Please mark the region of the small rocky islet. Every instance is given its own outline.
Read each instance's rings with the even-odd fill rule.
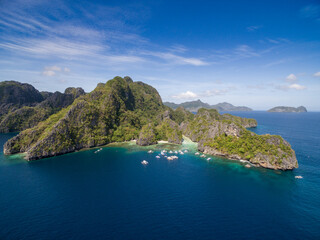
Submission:
[[[33,160],[65,154],[86,148],[90,148],[105,145],[110,143],[136,140],[137,145],[146,146],[155,144],[161,140],[176,144],[181,144],[183,140],[183,135],[198,143],[198,150],[206,154],[221,156],[232,159],[245,160],[255,165],[271,169],[290,170],[298,167],[296,156],[289,143],[280,136],[274,135],[258,135],[246,129],[257,126],[256,120],[238,117],[228,114],[220,114],[216,109],[199,109],[196,115],[180,107],[174,110],[164,105],[160,96],[156,89],[149,85],[142,82],[135,82],[129,77],[116,77],[106,83],[99,83],[93,91],[87,94],[76,89],[70,89],[74,97],[70,104],[40,121],[30,128],[24,130],[4,144],[4,154],[25,153],[26,160]],[[11,113],[20,108],[15,109],[8,112]],[[2,120],[7,117],[3,113]],[[36,107],[38,103],[29,107]],[[48,99],[51,94],[47,94]]]
[[[304,106],[300,106],[296,108],[294,107],[282,106],[279,106],[272,108],[268,110],[268,112],[272,112],[287,113],[298,113],[307,112],[307,110]]]

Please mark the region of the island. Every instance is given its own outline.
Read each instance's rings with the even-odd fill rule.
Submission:
[[[307,112],[307,110],[304,106],[296,107],[298,108],[292,107],[282,106],[278,106],[273,108],[272,108],[267,111],[270,112],[283,112],[296,113]]]
[[[145,146],[155,144],[161,140],[174,144],[181,144],[183,140],[183,134],[198,144],[199,151],[209,154],[239,160],[246,160],[257,166],[271,169],[290,170],[298,167],[296,156],[289,143],[280,136],[274,135],[257,135],[246,128],[256,127],[258,122],[254,119],[243,118],[227,114],[221,114],[215,109],[209,109],[201,108],[194,114],[181,107],[174,110],[164,105],[160,96],[156,89],[149,85],[142,82],[135,82],[129,77],[116,77],[104,83],[99,83],[92,92],[79,96],[68,106],[53,114],[45,120],[40,122],[34,127],[26,129],[7,141],[4,145],[4,154],[25,153],[25,157],[28,161],[69,153],[82,149],[100,146],[115,142],[135,140],[138,145]]]
[[[178,104],[171,102],[164,102],[164,106],[165,105],[175,110],[176,109],[179,107],[183,107],[187,110],[191,112],[196,112],[201,108],[211,109],[215,109],[219,111],[252,111],[252,109],[244,106],[235,106],[231,104],[226,102],[220,103],[213,105],[211,105],[207,103],[202,102],[199,98],[198,100],[194,101],[185,102],[180,104]]]

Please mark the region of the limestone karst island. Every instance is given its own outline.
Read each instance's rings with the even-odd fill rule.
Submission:
[[[238,160],[245,160],[256,166],[272,169],[291,170],[298,167],[298,164],[295,153],[288,142],[278,135],[258,135],[246,129],[258,126],[256,120],[234,116],[230,114],[221,114],[215,109],[200,108],[195,115],[180,106],[174,110],[164,105],[160,96],[156,89],[151,86],[139,81],[135,82],[129,77],[116,77],[104,83],[99,83],[92,92],[85,94],[81,88],[69,88],[63,93],[57,93],[39,92],[30,85],[16,82],[4,82],[0,84],[2,110],[1,115],[0,129],[2,132],[21,131],[18,135],[8,140],[4,145],[3,152],[7,155],[19,153],[24,153],[27,160],[35,160],[65,154],[83,149],[106,145],[110,143],[136,140],[136,144],[143,146],[153,145],[162,140],[174,144],[181,144],[184,135],[198,144],[198,150],[206,154]]]
[[[222,0],[28,0],[0,0],[0,240],[199,240],[320,240],[320,16],[320,0],[260,0],[256,1]]]

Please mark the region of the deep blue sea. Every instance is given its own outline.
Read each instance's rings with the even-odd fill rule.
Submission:
[[[303,113],[299,114],[256,112],[232,112],[236,115],[256,118],[259,125],[254,131],[259,134],[269,133],[281,135],[290,142],[296,153],[300,168],[285,172],[255,168],[245,168],[244,163],[215,157],[211,161],[195,156],[191,145],[183,145],[181,149],[189,149],[189,152],[179,156],[177,160],[169,161],[163,157],[159,159],[155,158],[162,148],[169,150],[170,146],[164,144],[155,148],[155,153],[146,153],[151,148],[143,148],[128,144],[105,147],[98,153],[94,153],[96,149],[87,150],[47,159],[27,163],[18,156],[7,157],[2,154],[2,144],[15,134],[0,134],[0,239],[118,239],[273,239],[320,239],[320,113]],[[150,163],[146,166],[141,165],[141,160],[146,160]],[[295,179],[296,175],[301,175],[304,179]]]

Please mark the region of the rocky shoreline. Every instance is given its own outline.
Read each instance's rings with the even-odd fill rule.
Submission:
[[[145,146],[156,144],[160,141],[165,141],[176,144],[181,144],[183,140],[183,135],[198,143],[198,147],[200,151],[231,158],[244,159],[254,164],[258,164],[263,167],[275,169],[288,170],[298,167],[296,156],[289,143],[279,136],[273,135],[258,135],[245,128],[257,127],[257,121],[253,119],[242,118],[228,114],[220,114],[214,109],[200,109],[195,115],[181,107],[173,110],[163,105],[160,95],[154,88],[141,82],[134,82],[128,77],[122,78],[116,77],[105,84],[100,84],[90,93],[75,99],[71,105],[52,115],[47,119],[39,123],[34,127],[24,130],[4,144],[4,154],[26,153],[26,160],[33,160],[65,154],[83,149],[106,145],[110,143],[136,140],[136,145]]]

